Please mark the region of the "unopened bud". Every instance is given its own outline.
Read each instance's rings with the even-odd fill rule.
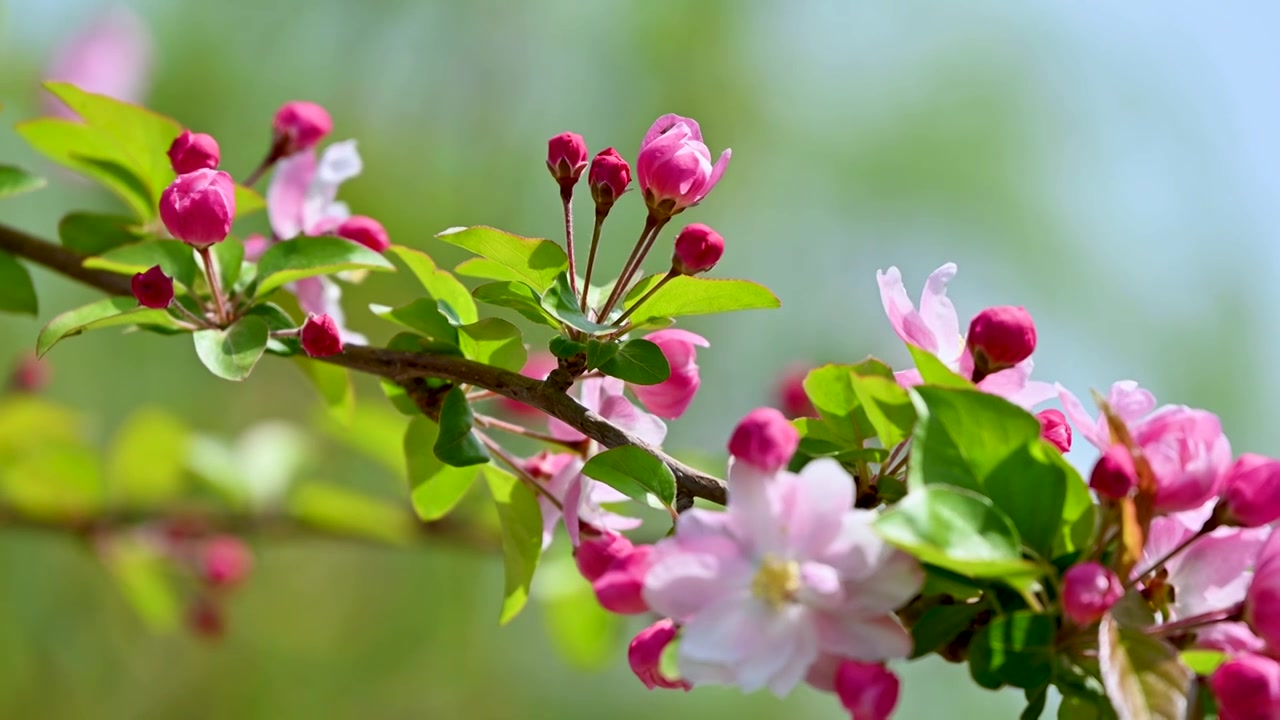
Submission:
[[[1118,576],[1111,570],[1095,562],[1086,562],[1070,567],[1063,576],[1062,600],[1064,615],[1074,623],[1081,626],[1087,626],[1099,620],[1124,595],[1124,587]]]
[[[560,184],[562,189],[570,188],[577,183],[582,173],[587,168],[588,154],[586,143],[582,136],[571,132],[565,132],[551,138],[548,142],[547,166],[551,174]]]
[[[154,309],[163,309],[168,307],[174,298],[174,286],[172,278],[166,276],[160,266],[156,265],[144,272],[135,274],[131,281],[131,290],[141,306]]]
[[[239,584],[247,576],[252,565],[252,555],[243,541],[236,537],[223,535],[215,537],[208,541],[203,548],[201,561],[203,578],[208,585],[218,587],[229,587]]]
[[[1126,447],[1120,444],[1112,444],[1097,461],[1090,478],[1090,486],[1103,497],[1114,499],[1126,498],[1138,483],[1136,470],[1132,456]]]
[[[737,425],[728,444],[728,450],[736,460],[748,463],[766,472],[776,472],[787,465],[799,445],[799,432],[777,409],[762,407],[749,412]]]
[[[598,213],[607,213],[619,197],[627,190],[632,178],[631,168],[625,159],[620,156],[614,148],[610,147],[597,154],[591,163],[589,174],[589,185]]]
[[[300,342],[305,352],[312,357],[325,357],[340,353],[343,348],[339,330],[333,318],[327,314],[309,314],[300,331]]]
[[[971,321],[967,338],[968,347],[973,357],[975,370],[974,381],[979,380],[987,375],[1015,365],[1030,357],[1036,346],[1037,336],[1033,320],[1024,307],[999,306],[985,309]]]
[[[202,169],[216,169],[220,161],[220,149],[215,139],[208,134],[194,133],[186,128],[172,143],[167,153],[175,173],[180,175]]]
[[[1035,415],[1041,426],[1041,437],[1055,447],[1061,452],[1065,453],[1069,451],[1072,443],[1072,431],[1063,413],[1055,409],[1047,409]]]
[[[695,223],[685,227],[676,237],[672,259],[672,268],[683,275],[693,275],[706,272],[713,268],[723,255],[725,246],[723,237],[707,225]]]
[[[332,121],[328,112],[318,104],[306,101],[292,101],[286,103],[278,110],[273,119],[273,153],[277,158],[284,157],[312,148],[332,130]]]
[[[178,176],[162,193],[159,208],[162,221],[174,237],[199,250],[225,240],[230,231],[235,214],[235,185],[230,175],[224,172],[205,168]]]
[[[338,236],[358,243],[378,252],[384,252],[391,244],[387,233],[383,226],[378,221],[366,216],[352,216],[341,223],[333,233]]]

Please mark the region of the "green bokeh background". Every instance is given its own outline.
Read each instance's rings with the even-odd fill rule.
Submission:
[[[463,256],[431,237],[445,227],[484,223],[527,235],[557,237],[560,208],[542,162],[546,137],[567,129],[581,132],[593,151],[615,144],[630,159],[653,118],[671,111],[698,118],[713,153],[732,146],[733,165],[707,202],[682,217],[720,229],[730,246],[715,274],[761,280],[782,297],[783,309],[685,324],[708,337],[699,400],[672,428],[668,448],[716,457],[736,417],[771,398],[773,380],[788,363],[906,357],[880,310],[874,271],[898,264],[915,293],[931,269],[951,259],[962,268],[951,292],[963,319],[989,304],[1025,304],[1039,320],[1038,377],[1063,382],[1080,394],[1132,376],[1167,400],[1219,412],[1237,451],[1280,452],[1274,433],[1275,266],[1279,52],[1267,36],[1278,10],[1261,4],[1248,13],[1182,3],[1117,8],[1100,1],[1063,4],[713,0],[470,2],[426,1],[157,0],[130,4],[156,35],[156,61],[150,105],[220,139],[225,168],[242,177],[263,153],[272,111],[285,99],[314,99],[332,110],[336,139],[358,138],[366,172],[341,190],[355,211],[382,219],[394,241],[426,250],[447,267]],[[648,692],[626,670],[624,644],[600,671],[572,668],[552,650],[536,603],[506,629],[495,626],[502,581],[499,559],[442,545],[407,552],[305,540],[259,543],[256,575],[232,602],[229,635],[219,644],[147,633],[91,555],[70,541],[0,532],[0,718],[701,718],[842,717],[835,699],[802,689],[787,701],[711,688],[692,693]],[[138,406],[161,406],[202,431],[230,437],[257,421],[281,419],[314,427],[319,404],[296,370],[269,360],[241,387],[204,373],[186,341],[105,332],[74,340],[52,354],[51,398],[83,409],[99,442]],[[91,2],[0,1],[0,98],[5,126],[39,113],[37,82],[56,45],[106,6]],[[963,668],[926,662],[900,666],[905,682],[899,718],[1016,717],[1022,698],[971,687]],[[110,209],[114,201],[41,162],[10,130],[0,130],[0,159],[48,173],[53,188],[0,205],[0,220],[49,237],[67,209]],[[316,433],[305,472],[401,499],[404,481]],[[40,318],[0,317],[0,369],[33,344],[39,325],[94,293],[39,271]],[[380,342],[392,334],[363,308],[407,300],[413,288],[402,278],[378,277],[347,295],[351,324]],[[616,209],[601,253],[604,269],[620,265],[643,216],[634,195]],[[360,384],[362,402],[384,403],[373,383]]]

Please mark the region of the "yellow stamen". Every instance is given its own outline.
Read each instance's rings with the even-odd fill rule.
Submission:
[[[765,557],[753,581],[752,587],[753,593],[773,606],[778,607],[791,600],[794,595],[801,587],[799,564],[794,561],[786,560],[770,555]]]

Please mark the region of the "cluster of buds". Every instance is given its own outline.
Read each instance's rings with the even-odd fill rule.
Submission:
[[[213,533],[199,521],[177,520],[164,527],[158,538],[158,547],[178,577],[183,578],[187,603],[186,621],[188,629],[196,636],[212,640],[220,638],[226,631],[227,605],[234,594],[246,581],[253,567],[252,551],[244,541],[233,535]]]

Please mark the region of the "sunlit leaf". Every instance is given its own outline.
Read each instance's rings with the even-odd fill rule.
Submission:
[[[1194,686],[1194,674],[1181,662],[1176,648],[1164,640],[1150,636],[1139,630],[1123,627],[1108,613],[1103,617],[1099,627],[1098,658],[1102,681],[1107,694],[1118,715],[1126,720],[1160,720],[1186,717],[1189,700]]]
[[[46,184],[46,179],[31,174],[17,167],[8,165],[0,165],[0,200],[43,188]]]
[[[109,450],[107,465],[107,490],[111,503],[124,507],[139,507],[154,506],[177,497],[182,491],[189,444],[189,433],[180,420],[165,412],[157,409],[143,409],[130,416],[117,432]]]
[[[0,312],[6,312],[36,315],[38,311],[38,299],[28,270],[10,254],[0,251]]]
[[[600,371],[607,375],[638,385],[651,385],[663,382],[670,377],[671,368],[662,350],[653,342],[643,339],[633,339],[622,344],[609,360],[600,365]]]
[[[257,297],[264,297],[275,289],[304,278],[352,270],[371,270],[386,271],[395,269],[392,263],[378,253],[360,244],[336,237],[315,237],[274,244],[258,261],[258,286],[256,292]]]
[[[434,521],[446,516],[462,499],[471,487],[479,471],[475,466],[455,467],[442,463],[433,450],[440,428],[428,418],[420,416],[411,420],[404,434],[403,449],[411,491],[412,505],[419,517],[426,521]]]
[[[58,342],[94,329],[131,324],[176,328],[176,322],[166,310],[149,309],[138,306],[137,300],[131,296],[104,299],[66,312],[54,318],[43,327],[37,339],[37,353],[42,356]]]
[[[462,324],[471,324],[479,319],[474,302],[469,291],[450,273],[437,267],[434,262],[426,253],[402,246],[394,245],[386,249],[386,254],[412,273],[423,287],[436,301],[446,303]]]
[[[434,448],[435,456],[446,464],[456,467],[463,467],[485,463],[490,459],[489,453],[473,430],[474,417],[462,388],[454,387],[446,395],[441,407],[439,429]]]
[[[463,248],[510,270],[539,293],[543,292],[553,284],[560,273],[566,270],[568,265],[566,253],[555,243],[546,240],[526,238],[485,226],[466,228],[452,228],[437,235],[438,239]]]
[[[80,212],[71,212],[59,221],[58,230],[59,237],[63,246],[87,255],[99,255],[114,248],[139,242],[146,236],[134,226],[135,220],[127,217]]]
[[[459,344],[466,357],[481,363],[516,372],[522,369],[527,359],[527,353],[520,330],[509,322],[498,318],[487,318],[477,322],[461,326],[457,329]]]
[[[197,331],[193,335],[197,355],[205,366],[215,375],[227,380],[240,381],[247,378],[266,349],[269,333],[265,322],[259,317],[247,315],[226,329],[209,329]]]
[[[679,276],[669,281],[654,296],[647,300],[629,319],[633,325],[642,325],[653,319],[759,309],[770,309],[780,307],[780,300],[767,288],[751,281],[730,279],[719,279],[696,276]],[[623,308],[628,308],[652,288],[662,276],[654,276],[641,282],[629,292],[623,304]]]
[[[534,492],[512,475],[490,465],[485,465],[482,469],[490,492],[495,502],[502,527],[502,540],[505,562],[506,589],[499,620],[501,624],[507,623],[517,615],[527,602],[533,576],[541,553],[542,543],[542,521],[540,509]]]
[[[391,308],[380,305],[370,305],[369,309],[374,315],[414,331],[430,339],[455,345],[459,342],[458,331],[445,315],[440,310],[435,300],[430,298],[421,298],[399,308]]]
[[[669,508],[675,501],[676,485],[675,477],[668,466],[653,455],[638,447],[624,445],[604,451],[592,457],[583,467],[583,474],[602,482],[638,501],[646,502],[648,495],[652,495]]]
[[[475,300],[488,304],[513,309],[531,321],[553,328],[560,332],[560,322],[543,308],[540,297],[527,285],[517,282],[499,282],[479,286],[472,293]]]
[[[197,277],[202,276],[203,272],[195,257],[193,250],[184,243],[174,240],[149,240],[110,248],[97,257],[87,258],[83,264],[88,268],[99,269],[130,276],[147,270],[156,265],[160,265],[165,274],[173,278],[176,282],[189,288],[193,287]]]
[[[568,280],[567,274],[562,273],[542,295],[540,301],[543,308],[552,316],[571,327],[588,334],[607,334],[617,329],[611,325],[591,321],[580,309],[578,299],[573,292]]]
[[[994,690],[1004,684],[1026,689],[1040,688],[1048,684],[1052,673],[1056,624],[1052,617],[1024,610],[998,616],[976,633],[969,646],[970,674],[980,686]]]

